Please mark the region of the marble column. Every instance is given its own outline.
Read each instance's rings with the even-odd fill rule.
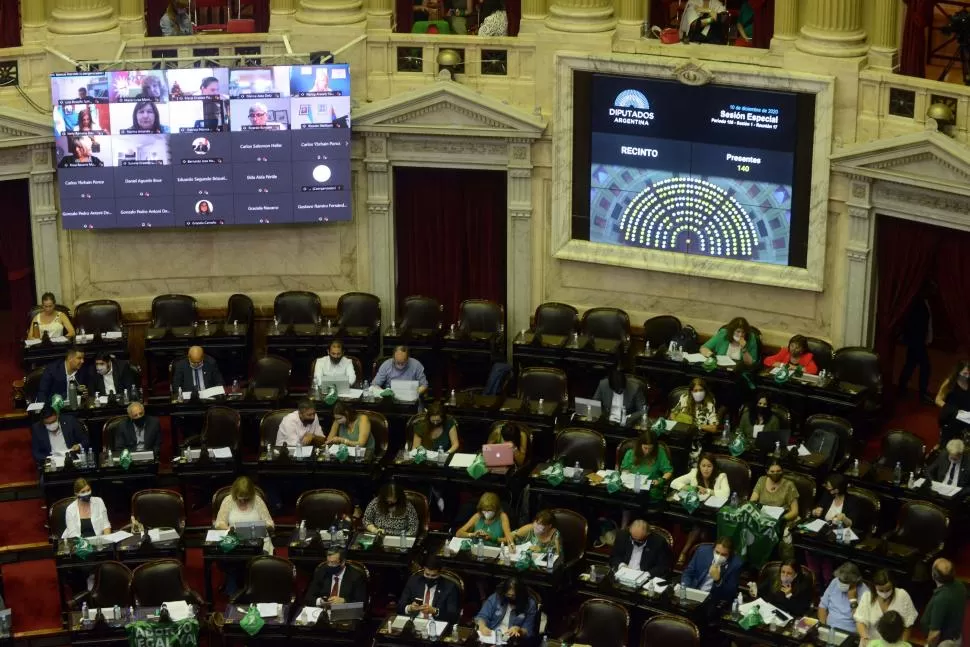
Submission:
[[[646,0],[617,0],[616,4],[617,12],[617,36],[621,39],[640,39],[643,34],[644,23],[646,19]]]
[[[394,5],[393,0],[368,0],[367,5],[368,29],[391,30],[393,26],[393,13]]]
[[[532,224],[533,217],[531,141],[512,139],[509,143],[509,160],[507,174],[507,206],[509,220],[507,230],[507,327],[510,339],[517,331],[529,328],[529,322],[534,306],[532,302],[533,246]]]
[[[805,22],[801,28],[799,38],[795,44],[798,49],[807,53],[822,56],[847,58],[863,56],[867,53],[866,33],[862,25],[862,0],[812,0],[805,8]]]
[[[534,33],[543,30],[548,9],[547,4],[547,0],[522,0],[521,5],[522,14],[520,20],[519,34]]]
[[[771,47],[789,48],[793,46],[798,36],[799,26],[799,10],[797,0],[775,0],[774,28]]]
[[[122,35],[125,37],[142,37],[146,35],[145,14],[145,4],[144,0],[120,0],[119,13],[119,19]]]
[[[297,22],[316,25],[344,25],[360,23],[366,19],[362,0],[299,0],[299,6],[295,17]]]
[[[33,252],[35,285],[38,295],[46,291],[50,291],[57,295],[65,303],[71,303],[74,295],[66,294],[62,288],[60,259],[59,238],[60,229],[57,220],[57,209],[55,199],[55,177],[50,145],[31,146],[31,169],[29,183],[29,195],[31,222],[32,252]]]
[[[297,0],[270,0],[270,32],[287,32],[295,15],[296,11]]]
[[[546,22],[546,26],[553,31],[576,33],[597,33],[612,30],[616,25],[612,0],[553,0]]]
[[[392,185],[391,166],[388,156],[388,135],[383,133],[368,133],[366,137],[364,165],[367,175],[367,194],[366,199],[370,249],[376,251],[372,255],[371,277],[372,275],[371,292],[380,298],[383,312],[388,313],[396,312],[395,248],[394,223],[392,213]],[[375,250],[390,250],[390,253],[380,253]]]
[[[845,304],[843,323],[842,346],[864,345],[868,344],[869,316],[869,306],[871,306],[873,226],[874,211],[871,202],[871,181],[867,178],[852,178],[847,206],[849,219],[848,228],[848,240],[846,245]]]
[[[49,31],[56,34],[73,35],[79,35],[99,33],[113,29],[118,25],[118,20],[115,14],[112,0],[55,0],[48,24]],[[39,0],[27,0],[34,3]]]
[[[871,9],[869,31],[869,62],[869,66],[892,71],[896,69],[898,62],[897,54],[899,33],[898,28],[899,6],[898,0],[869,0],[873,3]]]
[[[27,2],[21,2],[22,44],[28,44],[37,43],[46,41],[46,27],[47,15],[45,2],[41,1]]]

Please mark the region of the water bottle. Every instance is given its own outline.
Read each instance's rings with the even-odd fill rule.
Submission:
[[[232,391],[234,394],[240,392],[240,383],[238,379],[234,379],[233,383],[232,384]]]
[[[484,556],[484,543],[482,538],[479,536],[476,540],[476,559],[482,560]]]
[[[133,606],[129,606],[127,610],[126,619],[127,623],[130,623],[135,621],[135,615],[134,611]]]
[[[178,404],[182,404],[184,402],[184,398],[183,393],[181,389],[177,387],[177,391],[176,400]]]
[[[90,447],[86,450],[85,467],[92,468],[96,467],[95,459],[93,454],[93,450]]]
[[[236,334],[238,333],[238,320],[233,319],[233,333]]]
[[[737,621],[741,617],[740,607],[742,603],[742,594],[739,592],[737,596],[732,605],[731,615],[733,620]]]
[[[430,641],[437,641],[437,628],[435,622],[433,618],[429,618],[427,625],[427,636]]]
[[[76,383],[72,380],[69,380],[68,385],[68,406],[71,408],[77,408],[78,404],[78,395]]]
[[[914,472],[910,471],[908,477],[907,488],[912,489],[915,487],[915,476]]]
[[[546,568],[547,572],[552,573],[554,569],[553,551],[551,546],[547,546],[545,554],[546,562]]]
[[[455,406],[456,402],[456,393],[454,389],[453,388],[450,392],[449,405]]]
[[[273,321],[273,325],[272,334],[277,335],[279,334],[279,321],[277,317],[274,317]]]
[[[305,542],[307,535],[305,520],[301,520],[299,525],[298,532],[298,538],[300,542]]]
[[[722,434],[722,438],[725,443],[729,442],[730,432],[730,423],[729,419],[725,419],[723,426]]]
[[[332,323],[331,319],[328,318],[326,324],[327,322],[327,329],[328,335],[330,332],[332,327]]]
[[[121,611],[120,605],[115,604],[113,608],[113,619],[116,624],[122,622]]]
[[[335,545],[338,543],[337,534],[337,528],[335,524],[331,524],[330,529],[329,529],[331,545]]]
[[[128,405],[129,403],[129,395],[128,391],[123,389],[121,392],[122,398],[122,404],[124,405]]]
[[[100,404],[100,398],[101,396],[100,392],[95,391],[95,395],[94,400],[94,406],[99,408]]]
[[[739,498],[737,492],[732,492],[730,499],[730,507],[737,508],[739,504]]]
[[[580,462],[577,460],[574,465],[574,479],[577,481],[581,481],[583,475],[583,471],[581,467]]]
[[[203,325],[203,333],[204,335],[208,335],[210,331],[209,326],[209,324],[208,320],[204,320]]]
[[[548,647],[549,645],[548,640],[548,636],[544,635],[541,642],[541,647]]]
[[[893,475],[893,485],[898,486],[902,483],[902,472],[901,463],[897,461],[894,468]]]
[[[86,624],[89,618],[89,607],[86,601],[82,603],[81,614],[82,624]]]
[[[268,462],[273,460],[273,454],[272,445],[269,443],[267,443],[266,448],[266,454]]]
[[[362,383],[362,397],[365,402],[369,402],[371,398],[371,395],[369,387],[369,381],[365,379]]]
[[[634,494],[640,494],[642,486],[642,476],[638,472],[634,474],[633,488]]]
[[[644,350],[643,353],[644,356],[650,356],[651,354],[651,345],[649,340],[647,340],[645,344]]]
[[[109,466],[113,465],[113,453],[110,447],[109,447],[107,451],[107,466]]]
[[[852,472],[850,472],[854,475],[858,475],[859,473],[859,459],[855,459],[853,462]]]
[[[399,546],[401,550],[407,550],[406,533],[402,528],[399,535]]]
[[[688,601],[687,592],[687,588],[685,584],[681,583],[679,587],[679,596],[681,604],[686,605]]]
[[[542,413],[544,409],[544,398],[540,397],[538,400],[537,407],[537,412]]]

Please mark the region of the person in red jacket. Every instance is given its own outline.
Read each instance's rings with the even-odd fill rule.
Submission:
[[[813,360],[813,355],[808,350],[806,337],[799,335],[795,335],[790,340],[787,347],[781,348],[776,354],[763,358],[764,365],[770,368],[786,366],[793,370],[798,366],[802,367],[804,373],[815,375],[819,372]]]

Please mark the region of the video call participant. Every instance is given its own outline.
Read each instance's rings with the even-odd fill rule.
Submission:
[[[68,316],[63,312],[56,309],[56,299],[53,293],[47,292],[41,296],[41,310],[32,318],[31,323],[27,332],[26,339],[41,339],[45,331],[50,338],[62,336],[72,339],[75,335],[75,330]]]
[[[200,90],[199,94],[205,97],[217,98],[221,98],[219,78],[209,76],[203,79],[200,86]]]
[[[50,405],[45,405],[41,412],[39,421],[34,423],[31,428],[31,450],[36,465],[41,468],[49,455],[63,456],[69,453],[77,453],[86,448],[87,441],[84,437],[79,424],[72,416],[60,416]]]
[[[213,210],[212,203],[207,200],[200,200],[196,205],[195,211],[197,215],[206,216],[212,214]]]
[[[449,623],[456,623],[460,620],[459,595],[457,587],[451,580],[441,576],[441,564],[438,556],[430,555],[425,560],[423,569],[410,576],[400,596],[397,607],[399,612],[411,616],[419,616],[423,618],[432,618]]]
[[[418,394],[422,395],[428,390],[428,384],[423,365],[416,359],[409,357],[409,349],[405,346],[397,346],[394,351],[393,357],[384,361],[381,365],[374,380],[374,386],[383,389],[390,388],[391,381],[396,380],[416,381],[419,383]]]
[[[317,359],[314,368],[314,380],[318,385],[328,378],[346,378],[351,386],[357,382],[357,377],[352,360],[345,356],[342,342],[334,340],[329,344],[328,355]]]
[[[123,134],[161,134],[170,132],[168,126],[162,125],[160,119],[160,113],[154,101],[140,101],[135,104],[132,115],[132,124],[130,128],[121,130]]]
[[[282,124],[268,121],[268,108],[266,104],[258,102],[252,104],[249,109],[248,114],[251,129],[278,130],[283,130]]]
[[[114,448],[118,451],[127,450],[131,452],[153,451],[157,460],[160,452],[162,431],[158,418],[146,415],[144,407],[140,402],[132,402],[127,409],[128,419],[117,426],[114,441]]]
[[[58,168],[83,167],[87,166],[98,167],[104,167],[104,162],[93,154],[94,141],[92,137],[87,135],[79,135],[75,136],[68,136],[68,149],[72,152],[62,157],[58,164]]]
[[[367,600],[367,582],[363,575],[355,568],[347,568],[345,554],[342,548],[335,546],[330,546],[327,551],[325,566],[315,570],[312,580],[308,586],[304,601],[304,606],[321,607],[337,604],[362,603]]]
[[[151,101],[165,101],[165,90],[159,77],[154,75],[147,75],[142,78],[141,90],[136,99]]]
[[[190,0],[169,0],[168,6],[165,11],[160,20],[160,30],[164,36],[183,36],[192,35],[193,31],[190,10]]]
[[[615,570],[624,567],[643,572],[648,572],[653,576],[662,577],[669,573],[671,566],[671,549],[666,540],[660,534],[652,533],[648,521],[641,519],[637,519],[632,522],[628,528],[621,529],[617,532],[610,556],[610,566]]]
[[[172,388],[181,390],[183,392],[199,391],[216,386],[224,386],[224,381],[217,364],[213,358],[205,355],[201,346],[193,346],[188,350],[187,357],[177,361],[173,367]]]
[[[72,381],[81,384],[78,373],[84,362],[84,351],[72,346],[67,350],[64,361],[58,360],[52,362],[46,366],[42,375],[38,389],[37,401],[47,404],[55,393],[67,399],[68,383]]]

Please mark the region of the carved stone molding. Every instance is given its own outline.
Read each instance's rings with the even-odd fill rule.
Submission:
[[[493,143],[481,142],[473,140],[455,141],[451,138],[441,137],[429,137],[421,139],[394,139],[391,145],[392,154],[403,153],[430,153],[448,155],[457,155],[473,157],[485,156],[506,158],[508,154],[508,147],[503,143],[497,142]]]
[[[870,255],[868,251],[862,250],[850,250],[845,253],[850,261],[859,262],[866,262]]]
[[[714,78],[714,74],[697,62],[692,60],[681,65],[674,69],[674,75],[683,84],[694,86],[701,86],[712,82]]]

